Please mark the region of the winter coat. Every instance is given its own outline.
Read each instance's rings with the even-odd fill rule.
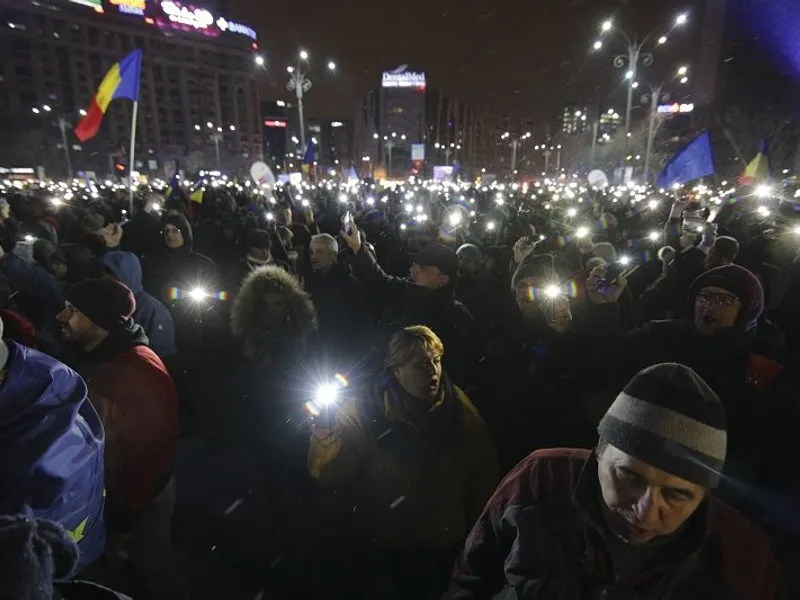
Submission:
[[[90,400],[101,416],[107,434],[105,460],[107,503],[106,515],[110,527],[122,531],[133,531],[140,517],[167,483],[172,474],[173,460],[178,437],[178,398],[173,382],[160,358],[148,346],[148,341],[141,326],[130,321],[110,333],[104,341],[87,355],[79,370],[87,382]]]
[[[28,262],[13,253],[7,253],[0,261],[0,274],[7,278],[10,283],[21,292],[33,298],[41,303],[48,314],[54,314],[63,309],[65,296],[64,283],[58,279],[52,274],[37,264]]]
[[[316,315],[310,297],[301,288],[296,278],[279,267],[270,266],[257,269],[248,276],[232,305],[231,318],[231,341],[227,346],[213,348],[206,360],[198,362],[189,378],[200,430],[205,437],[226,446],[243,447],[266,463],[277,464],[276,454],[288,452],[293,440],[303,440],[297,433],[307,416],[303,407],[307,399],[307,391],[298,392],[298,381],[308,378],[303,366],[307,343],[316,330]],[[272,329],[263,319],[262,296],[269,292],[277,292],[284,297],[288,312],[286,321]]]
[[[130,252],[113,251],[107,253],[102,257],[102,261],[111,271],[115,278],[127,286],[134,294],[136,302],[136,309],[133,315],[133,320],[143,328],[153,350],[162,358],[170,357],[178,352],[175,346],[175,334],[172,316],[164,305],[145,291],[142,285],[142,274],[141,265],[138,258]]]
[[[389,550],[425,550],[439,552],[461,542],[496,484],[498,473],[496,450],[488,429],[468,397],[444,377],[438,399],[428,413],[413,418],[393,378],[386,376],[342,407],[336,416],[336,424],[328,437],[312,436],[308,459],[309,472],[322,484],[336,490],[349,490],[353,496],[355,518],[363,534],[381,548]]]
[[[346,263],[336,263],[327,273],[309,271],[303,278],[305,290],[310,294],[318,315],[320,337],[328,348],[332,349],[339,345],[355,350],[362,342],[370,322],[370,317],[367,311],[362,288]]]
[[[0,472],[0,509],[3,515],[32,512],[33,516],[58,522],[71,532],[80,549],[79,570],[99,557],[105,546],[105,530],[103,516],[104,477],[103,458],[104,433],[98,414],[87,400],[87,385],[78,374],[49,356],[7,340],[8,359],[0,376],[0,452],[3,457],[3,466]]]
[[[474,368],[481,356],[474,319],[464,305],[454,299],[454,285],[436,291],[414,284],[411,280],[387,275],[380,267],[371,253],[363,246],[353,259],[353,268],[358,279],[364,282],[368,293],[377,294],[378,305],[384,307],[380,322],[383,334],[377,341],[378,348],[385,348],[391,335],[401,328],[412,325],[427,325],[441,338],[445,348],[444,367],[455,383],[464,386],[472,381],[469,370]]]
[[[777,563],[764,536],[738,512],[714,498],[705,501],[690,519],[678,538],[665,544],[663,558],[655,554],[652,564],[632,576],[622,577],[612,568],[611,549],[619,546],[604,524],[595,458],[589,450],[538,450],[522,462],[506,477],[489,502],[468,537],[463,554],[456,567],[447,599],[490,599],[505,589],[504,599],[559,600],[583,600],[590,598],[621,600],[783,600],[789,598]]]

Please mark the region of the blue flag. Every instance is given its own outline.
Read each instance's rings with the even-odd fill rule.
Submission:
[[[303,157],[301,167],[304,173],[308,174],[315,160],[315,145],[313,140],[309,140],[305,153]]]
[[[715,170],[712,153],[710,133],[706,131],[696,137],[671,158],[658,178],[657,185],[661,188],[668,188],[677,183],[682,184],[697,179],[714,174]]]

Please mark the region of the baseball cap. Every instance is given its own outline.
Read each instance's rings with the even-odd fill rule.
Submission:
[[[455,277],[458,271],[459,263],[456,252],[446,246],[438,244],[434,244],[426,247],[422,252],[412,256],[412,263],[422,266],[430,266],[437,267],[442,273],[451,277]]]

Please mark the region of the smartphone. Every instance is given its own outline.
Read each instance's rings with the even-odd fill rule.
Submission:
[[[639,268],[637,264],[625,270],[620,263],[616,262],[608,265],[605,276],[599,280],[597,288],[600,293],[605,294],[610,292],[619,278],[623,275],[627,276]]]
[[[352,235],[353,229],[353,220],[351,212],[348,210],[342,218],[342,225],[343,231],[349,235]]]

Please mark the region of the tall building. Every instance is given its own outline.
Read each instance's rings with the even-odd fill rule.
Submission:
[[[8,141],[0,151],[0,163],[52,161],[53,168],[64,170],[57,158],[63,150],[60,131],[52,125],[62,118],[74,169],[107,171],[111,155],[127,154],[130,141],[132,103],[122,99],[110,103],[98,135],[81,145],[71,131],[109,68],[135,48],[143,51],[136,146],[137,170],[157,171],[164,161],[180,160],[185,169],[215,166],[218,158],[224,169],[244,169],[261,155],[262,127],[259,108],[258,68],[253,59],[258,46],[256,31],[205,8],[182,4],[175,0],[0,0],[0,125]]]
[[[586,105],[572,104],[567,104],[563,107],[561,122],[561,132],[566,135],[580,135],[584,134],[589,126],[588,119],[588,108]]]

